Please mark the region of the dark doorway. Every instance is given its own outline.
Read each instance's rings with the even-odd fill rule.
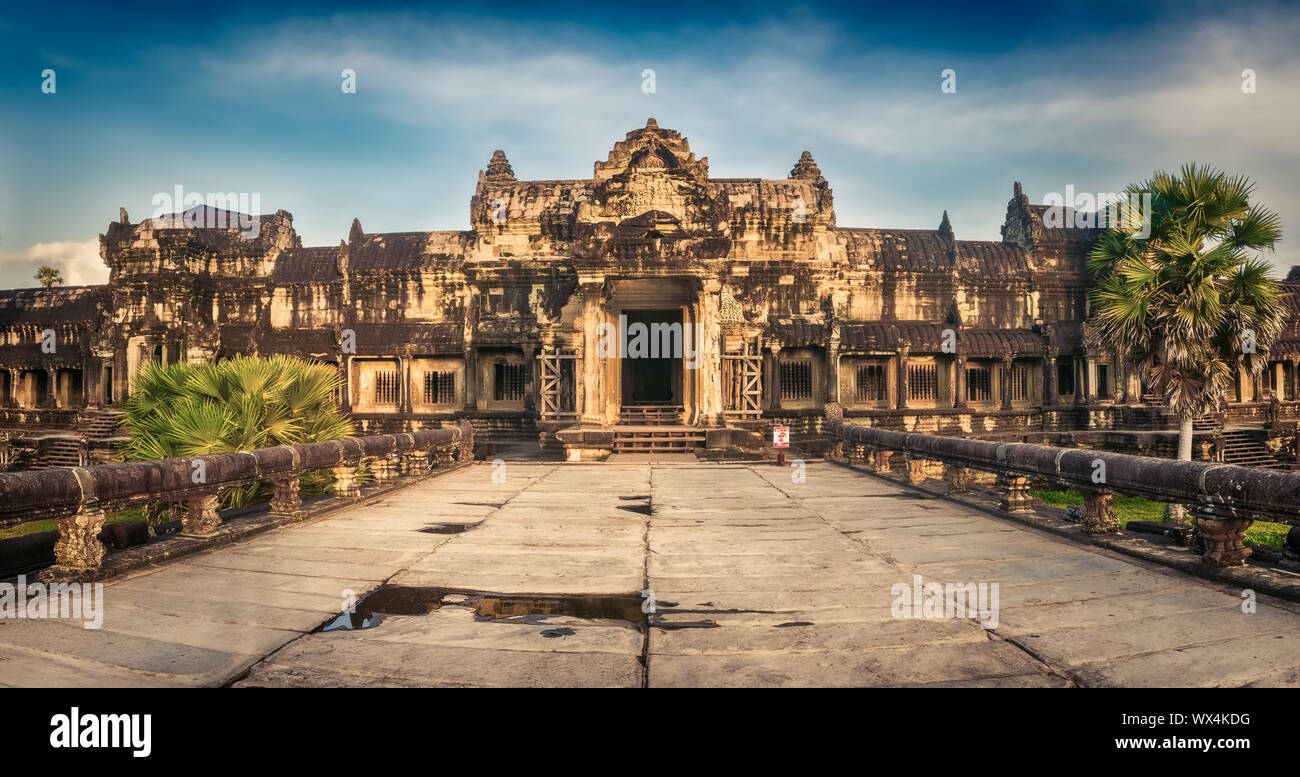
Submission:
[[[683,341],[682,310],[651,310],[623,311],[627,331],[621,338],[626,344],[626,351],[622,355],[622,401],[624,405],[681,404]]]

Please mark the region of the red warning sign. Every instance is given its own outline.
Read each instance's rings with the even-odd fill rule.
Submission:
[[[773,444],[774,448],[789,448],[789,442],[790,430],[788,426],[775,426],[773,429]]]

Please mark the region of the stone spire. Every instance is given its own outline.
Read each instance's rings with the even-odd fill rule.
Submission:
[[[357,243],[364,235],[364,233],[359,218],[354,218],[350,230],[348,240],[349,243]]]
[[[119,213],[120,223],[124,225],[129,225],[129,217],[127,211],[124,207],[119,207]]]
[[[947,211],[944,210],[941,222],[937,230],[939,234],[945,241],[952,242],[954,239],[954,233]]]
[[[657,121],[652,117],[647,119],[647,121],[645,129],[653,129],[657,130],[658,126]]]
[[[503,150],[497,149],[494,153],[486,169],[486,178],[493,180],[517,180],[513,170]]]
[[[790,172],[789,178],[794,179],[799,179],[818,180],[822,178],[821,172],[809,151],[805,150],[802,153],[800,158]]]

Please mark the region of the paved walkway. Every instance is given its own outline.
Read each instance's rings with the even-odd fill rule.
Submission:
[[[107,584],[103,629],[90,631],[71,621],[0,621],[0,685],[445,685],[746,686],[859,685],[1300,685],[1300,607],[1260,596],[1255,614],[1242,613],[1241,592],[1054,537],[842,467],[813,462],[802,484],[772,465],[508,463],[503,471],[483,463],[411,486],[315,523],[286,528]],[[384,583],[506,593],[655,595],[658,611],[647,633],[625,621],[561,617],[480,620],[468,607],[447,605],[427,615],[385,616],[377,628],[312,633],[342,609],[350,593],[360,596]],[[988,631],[971,619],[895,618],[893,586],[912,586],[914,573],[933,583],[998,583],[997,628]],[[436,522],[479,523],[462,534],[418,531]]]

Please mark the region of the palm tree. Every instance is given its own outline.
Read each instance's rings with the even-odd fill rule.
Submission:
[[[53,286],[62,285],[64,281],[60,271],[49,266],[41,266],[33,277],[45,288],[49,288]]]
[[[355,431],[351,420],[341,414],[332,396],[342,381],[334,367],[287,356],[257,357],[240,356],[226,361],[197,364],[146,364],[135,378],[122,422],[130,437],[122,448],[126,460],[143,460],[247,450],[277,445],[316,442],[352,436]],[[249,505],[265,495],[266,488],[253,487],[227,491],[222,500],[229,506]]]
[[[1088,267],[1098,282],[1092,294],[1095,328],[1101,339],[1128,362],[1136,366],[1179,421],[1179,460],[1191,460],[1193,420],[1216,409],[1242,368],[1255,375],[1267,367],[1267,351],[1282,330],[1283,312],[1281,293],[1260,253],[1281,239],[1280,219],[1275,212],[1249,201],[1255,185],[1243,176],[1231,177],[1210,167],[1188,164],[1175,176],[1159,170],[1151,179],[1128,187],[1129,202],[1120,204],[1121,223],[1105,231],[1089,253]],[[1146,192],[1151,195],[1149,213],[1141,214],[1136,202]],[[1173,506],[1166,520],[1185,521],[1181,507]],[[1139,228],[1150,228],[1144,238]]]

